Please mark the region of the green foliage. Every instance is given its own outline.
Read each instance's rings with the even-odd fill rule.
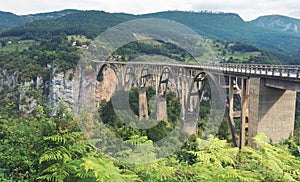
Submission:
[[[261,146],[258,150],[258,153],[263,156],[260,161],[264,168],[265,178],[270,178],[274,180],[294,181],[298,181],[300,180],[299,175],[300,170],[299,172],[300,161],[289,153],[284,147],[276,147],[269,144],[265,142],[266,138],[264,134],[260,134],[255,137],[254,136],[254,141],[260,145]]]
[[[254,140],[258,145],[257,149],[246,147],[241,150],[234,148],[224,140],[213,138],[201,141],[196,135],[192,135],[182,148],[166,159],[146,164],[144,162],[156,160],[153,142],[135,128],[126,127],[119,130],[125,141],[129,146],[115,155],[124,161],[142,163],[137,165],[114,161],[103,156],[99,153],[87,142],[79,131],[72,116],[61,106],[54,117],[48,117],[43,107],[38,107],[34,114],[22,119],[10,117],[0,116],[0,158],[6,160],[0,160],[0,181],[34,181],[38,180],[47,181],[166,181],[270,181],[299,181],[299,168],[300,164],[299,155],[299,137],[296,136],[287,140],[282,144],[276,146],[266,143],[263,135],[256,136]],[[115,144],[111,141],[110,145]]]
[[[119,171],[114,165],[112,160],[104,158],[98,157],[86,157],[81,159],[83,164],[79,165],[83,168],[85,172],[82,174],[78,174],[79,177],[84,178],[95,178],[97,182],[98,181],[123,181],[123,178],[120,173],[120,169]]]
[[[139,115],[139,97],[138,88],[136,87],[132,87],[130,90],[129,95],[129,99],[130,107],[133,112],[135,115]]]
[[[0,59],[1,66],[0,70],[1,72],[5,71],[9,75],[18,74],[18,78],[17,82],[22,83],[25,81],[29,81],[33,80],[36,84],[36,80],[39,76],[43,78],[45,82],[48,81],[52,74],[53,74],[71,69],[74,69],[80,57],[80,53],[78,49],[74,47],[72,47],[65,36],[54,36],[48,39],[43,39],[29,46],[28,50],[26,49],[18,51],[10,52],[0,52],[3,55]]]
[[[258,47],[248,43],[244,42],[226,42],[219,40],[215,40],[213,41],[208,41],[209,45],[213,48],[212,49],[213,54],[217,56],[217,59],[221,60],[223,62],[233,63],[260,64],[279,64],[278,60],[272,54],[267,51],[263,49],[259,49]]]
[[[18,92],[17,91],[16,89],[12,89],[6,88],[1,91],[0,92],[0,101],[1,99],[0,106],[0,114],[3,116],[8,116],[15,117],[20,115],[20,113],[18,105],[18,97],[14,94]]]
[[[142,40],[144,41],[139,41],[128,43],[130,44],[125,45],[118,49],[112,54],[116,59],[118,61],[129,61],[143,55],[159,55],[163,56],[179,61],[193,60],[193,59],[192,55],[182,48],[174,44],[168,42],[149,40]]]
[[[289,150],[289,152],[293,155],[298,158],[300,158],[300,140],[299,133],[298,134],[297,132],[295,136],[291,136],[287,139],[282,142],[282,144],[287,146]]]
[[[141,177],[142,181],[176,181],[175,170],[177,170],[173,167],[167,165],[167,161],[165,160],[163,160],[156,163],[139,165],[135,168],[137,174],[138,172],[140,179]]]
[[[84,141],[81,133],[75,130],[79,130],[73,126],[72,118],[70,118],[66,111],[62,116],[58,111],[58,115],[54,118],[47,117],[42,107],[38,107],[36,112],[27,118],[21,119],[8,117],[8,118],[0,118],[1,127],[0,140],[1,151],[0,158],[5,160],[0,160],[0,169],[4,179],[16,180],[27,181],[25,180],[34,181],[37,179],[46,179],[49,181],[63,181],[67,176],[71,175],[72,170],[74,167],[73,161],[80,158],[92,148]]]
[[[173,125],[178,123],[179,122],[179,118],[181,113],[180,111],[181,107],[179,99],[177,98],[173,92],[169,92],[168,94],[167,92],[167,109],[168,121]]]
[[[255,52],[259,51],[258,48],[255,47],[255,46],[240,42],[237,42],[237,43],[231,46],[230,47],[231,50],[233,51],[248,52]]]
[[[172,128],[168,128],[165,122],[164,121],[160,121],[157,125],[151,128],[147,129],[146,133],[150,140],[155,141],[159,141],[161,139],[165,138],[168,134],[168,133],[172,131]]]
[[[112,104],[112,98],[109,102],[102,101],[99,108],[99,114],[101,119],[103,123],[107,124],[112,130],[116,132],[116,135],[124,139],[128,139],[130,136],[139,135],[147,135],[148,138],[153,141],[157,141],[163,138],[169,134],[173,129],[175,125],[179,122],[180,110],[180,103],[179,101],[172,92],[169,92],[166,97],[167,101],[167,106],[168,122],[161,121],[157,123],[154,127],[144,130],[140,129],[134,129],[131,127],[124,124],[121,120],[116,114]],[[138,109],[139,105],[138,100],[138,87],[132,87],[129,93],[125,93],[121,91],[116,91],[113,96],[116,101],[123,100],[117,98],[123,98],[123,94],[129,94],[129,100],[130,108],[135,115],[138,116]],[[149,100],[153,97],[155,92],[153,87],[147,87],[147,91],[146,89],[148,103],[149,105]],[[138,123],[137,118],[131,118],[127,113],[123,113],[124,118],[128,118],[131,122],[129,123]],[[122,103],[115,103],[118,107],[122,108]],[[149,113],[151,113],[150,104],[148,107]],[[145,122],[151,122],[150,121],[142,121]]]
[[[111,100],[107,102],[103,101],[101,102],[99,110],[99,114],[102,122],[113,128],[121,128],[123,126],[123,122],[118,118],[113,107],[112,102]]]
[[[30,175],[33,179],[36,172],[37,155],[38,157],[37,151],[41,150],[42,144],[39,140],[40,134],[39,122],[35,119],[33,123],[29,120],[21,119],[18,120],[9,118],[1,118],[1,137],[0,158],[2,159],[0,162],[0,168],[5,169],[4,174],[5,178],[10,179],[15,179],[19,178],[24,180],[29,178]]]
[[[193,174],[193,180],[198,181],[204,181],[202,180],[211,181],[263,181],[298,181],[299,165],[300,161],[290,154],[283,148],[273,146],[265,142],[265,137],[262,135],[257,135],[254,139],[260,146],[257,150],[246,147],[242,150],[239,151],[237,148],[233,148],[224,141],[221,141],[217,139],[210,139],[207,141],[199,141],[200,146],[206,145],[202,150],[194,152],[189,151],[197,157],[197,161],[187,169]]]

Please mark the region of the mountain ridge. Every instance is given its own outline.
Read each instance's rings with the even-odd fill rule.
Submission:
[[[80,10],[72,9],[65,9],[65,10],[49,12],[40,13],[34,14],[22,15],[22,17],[24,17],[30,21],[41,20],[45,20],[50,19],[57,18],[73,13],[80,12]]]
[[[38,20],[44,20],[57,18],[73,13],[78,12],[81,10],[69,9],[65,9],[65,10],[49,12],[33,14],[23,15],[17,15],[13,13],[10,12],[0,11],[0,31],[3,30],[15,27],[16,26],[22,25],[26,23]]]
[[[80,12],[89,11],[103,11],[101,10],[87,10],[67,9],[62,9],[64,10],[53,11],[38,13],[32,13],[24,15],[18,15],[14,13],[0,10],[0,17],[4,15],[5,14],[10,14],[10,16],[17,18],[26,22],[37,20],[41,20],[47,19],[58,18],[64,16],[68,14]],[[239,14],[235,13],[225,12],[221,12],[201,11],[188,11],[170,10],[168,11],[162,11],[153,13],[139,14],[135,15],[135,14],[126,13],[122,12],[116,13],[109,13],[112,14],[124,14],[136,16],[146,16],[158,14],[173,12],[195,13],[203,13],[221,15],[231,14],[232,15],[237,15],[242,21],[250,23],[254,23],[254,22],[259,20],[262,18],[266,18],[275,16],[278,17],[282,17],[298,21],[300,21],[300,19],[295,18],[278,14],[272,15],[268,15],[260,16],[253,20],[247,21],[242,19]],[[0,30],[1,30],[5,29],[1,26],[1,24],[3,20],[1,17],[0,25]],[[23,21],[21,24],[14,23],[12,24],[19,25],[20,25],[24,23]],[[14,26],[5,26],[6,28],[10,28]]]
[[[254,45],[260,48],[268,50],[272,52],[279,59],[292,64],[299,64],[300,50],[298,45],[300,45],[300,37],[294,33],[283,31],[269,27],[265,27],[255,24],[255,20],[248,22],[243,20],[238,14],[232,13],[216,13],[204,11],[200,12],[174,11],[166,11],[141,15],[137,15],[122,13],[109,13],[102,11],[96,11],[65,10],[56,12],[44,13],[29,16],[33,17],[20,25],[0,32],[0,37],[11,36],[20,36],[24,39],[30,39],[42,36],[48,36],[64,33],[68,35],[80,34],[85,35],[89,38],[93,38],[95,37],[108,28],[123,22],[140,18],[162,18],[172,20],[185,25],[191,28],[202,36],[226,42],[246,42]],[[26,16],[21,17],[26,18]]]

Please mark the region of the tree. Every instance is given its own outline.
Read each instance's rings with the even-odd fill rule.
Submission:
[[[1,46],[4,47],[6,46],[6,42],[3,40],[1,40]]]

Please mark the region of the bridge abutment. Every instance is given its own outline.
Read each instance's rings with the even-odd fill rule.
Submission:
[[[250,92],[249,115],[249,126],[248,130],[249,134],[249,146],[254,147],[256,146],[252,139],[257,133],[263,132],[267,136],[268,140],[272,140],[273,143],[277,143],[284,139],[288,138],[292,134],[294,129],[294,125],[296,101],[296,92],[287,90],[278,89],[265,86],[265,78],[250,78]]]

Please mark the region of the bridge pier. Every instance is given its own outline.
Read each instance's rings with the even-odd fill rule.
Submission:
[[[163,121],[167,122],[168,121],[167,110],[167,101],[165,97],[163,96],[157,96],[156,101],[156,119],[159,121]]]
[[[248,128],[247,124],[248,116],[248,104],[249,92],[248,94],[249,86],[249,78],[245,77],[240,77],[228,76],[228,84],[225,89],[228,89],[228,100],[227,107],[228,117],[233,143],[235,147],[239,147],[241,149],[245,146],[246,140],[246,128]],[[236,132],[235,119],[239,119],[240,121],[239,128],[240,126],[239,138]],[[235,96],[239,97],[240,102],[238,107],[234,101]],[[240,86],[239,84],[238,82],[240,82]]]
[[[182,130],[189,134],[197,134],[198,130],[198,119],[197,121],[198,116],[198,112],[193,112],[195,113],[186,113],[185,116],[184,121],[181,122],[182,126]]]
[[[296,102],[296,92],[287,90],[278,89],[265,86],[265,78],[260,78],[254,77],[250,79],[250,92],[249,115],[249,126],[248,130],[249,136],[249,146],[253,147],[257,146],[256,145],[251,138],[262,131],[268,137],[268,141],[272,140],[273,143],[277,143],[284,139],[288,138],[293,133],[294,127],[295,112]]]
[[[147,120],[149,116],[148,115],[148,108],[147,101],[146,88],[144,87],[140,88],[139,89],[139,118],[140,120],[146,118]]]

